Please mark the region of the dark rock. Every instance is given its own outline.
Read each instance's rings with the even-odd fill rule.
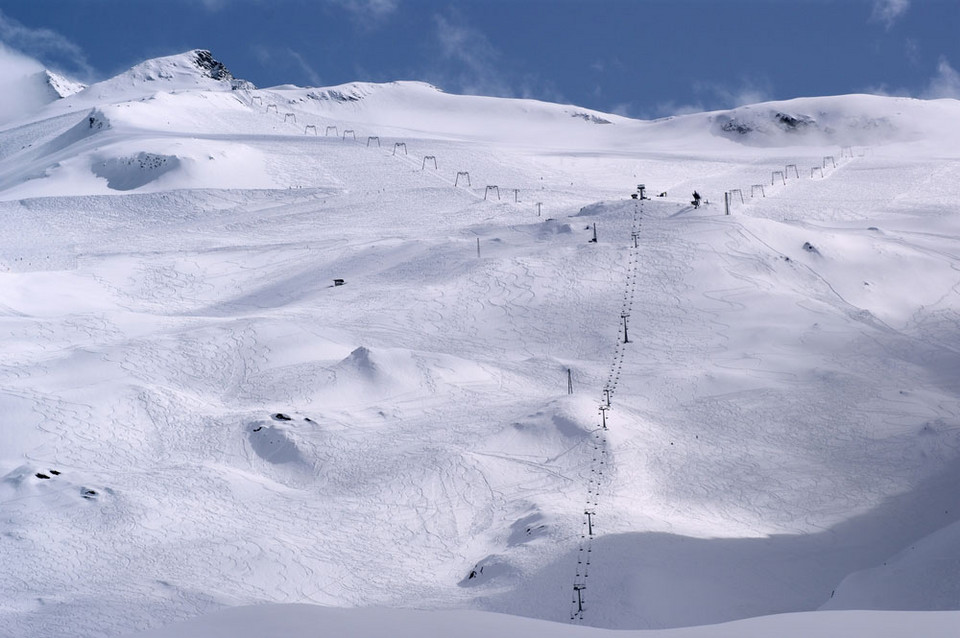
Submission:
[[[220,62],[214,59],[210,51],[204,50],[198,50],[194,52],[194,62],[198,68],[205,72],[205,75],[215,80],[232,80],[233,77],[229,70]]]

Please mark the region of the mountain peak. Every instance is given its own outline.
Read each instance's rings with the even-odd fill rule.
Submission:
[[[226,66],[214,57],[209,50],[197,49],[183,53],[150,59],[136,65],[127,71],[96,85],[100,89],[119,90],[121,95],[129,95],[129,91],[132,87],[135,93],[140,93],[145,87],[150,91],[161,91],[190,89],[227,90],[242,88],[253,88],[252,84],[243,80],[236,79]]]
[[[39,77],[53,93],[52,98],[56,99],[68,97],[82,91],[86,85],[69,79],[63,76],[48,70],[44,70],[38,73]]]

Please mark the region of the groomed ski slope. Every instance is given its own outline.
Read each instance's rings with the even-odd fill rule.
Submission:
[[[930,102],[857,96],[819,98],[641,123],[564,105],[447,95],[417,82],[314,89],[230,89],[193,69],[186,53],[87,88],[0,132],[0,551],[0,635],[126,635],[231,607],[277,603],[497,612],[613,629],[652,629],[711,624],[763,615],[831,609],[956,610],[960,601],[957,388],[959,105],[951,100]],[[918,623],[957,623],[954,614],[793,615],[771,620],[780,636],[811,623],[842,629],[849,620],[891,631]],[[830,125],[793,130],[770,113],[807,113]],[[598,409],[615,380],[605,432]],[[675,635],[722,636],[730,629],[720,626]],[[288,616],[284,608],[262,607],[266,623]],[[637,183],[645,183],[652,201],[630,200]],[[710,202],[696,211],[688,203],[694,188]],[[622,343],[623,309],[628,308],[629,343]],[[724,191],[738,194],[724,216]]]

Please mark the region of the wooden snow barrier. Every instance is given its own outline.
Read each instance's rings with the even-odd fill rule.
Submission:
[[[406,155],[408,154],[407,149],[405,142],[397,142],[394,144],[393,153],[394,157],[397,153],[397,149],[402,148],[405,156]]]
[[[348,134],[352,135],[354,141],[356,141],[356,134],[354,130],[352,129],[347,129],[343,131],[342,139],[345,140]]]
[[[289,112],[284,114],[284,120],[282,120],[286,123],[287,121],[292,119],[293,122],[296,123],[296,116],[293,112]]]
[[[265,112],[269,113],[271,109],[272,108],[275,113],[278,113],[278,108],[276,104],[268,104]]]
[[[777,177],[778,175],[781,179],[783,184],[785,185],[785,176],[783,171],[773,171],[771,174],[771,185],[774,185],[776,176]]]
[[[369,147],[373,141],[376,141],[378,149],[380,146],[381,148],[380,139],[378,136],[368,136],[366,146]]]
[[[815,172],[818,172],[821,178],[823,178],[823,172],[821,167],[819,166],[814,166],[816,167],[811,167],[811,172],[810,177],[813,178]]]
[[[826,168],[828,160],[830,162],[833,168],[836,168],[836,164],[834,156],[824,156],[822,162],[822,168]]]
[[[745,203],[743,193],[742,195],[742,191],[739,187],[735,189],[731,189],[729,192],[731,197],[731,202],[734,192],[738,195],[741,202],[743,204]]]
[[[799,175],[798,171],[797,166],[796,164],[788,164],[785,166],[784,173],[786,175],[788,175],[791,168],[793,169],[796,178],[799,179]]]
[[[252,96],[251,98],[251,102],[252,102],[256,101],[261,107],[262,105],[262,100],[261,96]]]
[[[841,158],[847,157],[854,158],[853,152],[853,148],[849,146],[844,146],[846,147],[841,147]]]
[[[765,197],[764,185],[760,184],[756,184],[751,186],[751,197],[754,198],[758,189],[763,197]]]
[[[488,195],[491,191],[495,191],[497,195],[498,200],[501,200],[499,188],[497,185],[487,185],[485,190],[484,199],[485,201]]]
[[[326,128],[325,132],[325,136],[329,136],[332,129],[333,133],[334,131],[334,136],[339,136],[338,129],[338,127],[334,125],[328,125]]]
[[[435,171],[438,167],[436,157],[432,155],[428,155],[423,158],[421,170],[425,170],[425,167],[428,160],[432,160]]]
[[[466,179],[467,185],[469,188],[471,185],[470,175],[468,171],[458,171],[456,176],[455,183],[456,188],[459,184],[459,180],[462,176]]]
[[[304,131],[304,135],[308,134],[311,129],[312,129],[314,135],[317,136],[318,134],[316,126],[317,125],[309,124],[305,126]]]

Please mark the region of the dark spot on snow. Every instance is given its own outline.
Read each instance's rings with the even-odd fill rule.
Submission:
[[[606,119],[590,114],[581,112],[571,113],[571,117],[583,119],[584,120],[596,124],[611,124],[612,122]]]
[[[817,123],[811,117],[804,115],[792,115],[784,113],[777,113],[774,118],[787,130],[798,130]]]
[[[317,90],[309,92],[306,96],[307,98],[320,101],[332,101],[341,103],[354,102],[359,102],[364,98],[363,94],[356,90],[351,93],[339,90],[330,89],[319,91]]]
[[[743,135],[747,134],[753,131],[753,128],[746,124],[733,119],[721,125],[721,129],[725,132],[732,132]]]
[[[311,419],[312,418],[307,417],[304,417],[304,421],[311,423],[315,422]]]
[[[292,421],[291,417],[283,413],[277,413],[272,415],[272,418],[278,421]]]
[[[49,475],[42,473],[39,472],[35,474],[36,477],[40,479],[48,479],[52,478]]]
[[[98,495],[97,491],[92,489],[86,488],[81,488],[81,496],[86,499],[90,500],[94,500]]]
[[[812,252],[810,253],[820,254],[817,248],[812,245],[811,243],[807,242],[805,242],[802,247],[805,251]]]
[[[489,556],[484,560],[482,565],[478,563],[458,585],[462,587],[467,586],[478,586],[485,582],[500,576],[509,576],[514,574],[516,570],[511,566],[501,562],[494,556]]]
[[[253,432],[258,432],[263,429],[263,426],[260,426],[253,429]]]
[[[547,534],[547,526],[542,522],[543,518],[540,513],[534,513],[515,521],[511,526],[511,533],[507,542],[509,546],[515,546],[523,544]]]
[[[60,475],[61,473],[60,471],[56,470],[49,470],[50,474],[55,475]]]

